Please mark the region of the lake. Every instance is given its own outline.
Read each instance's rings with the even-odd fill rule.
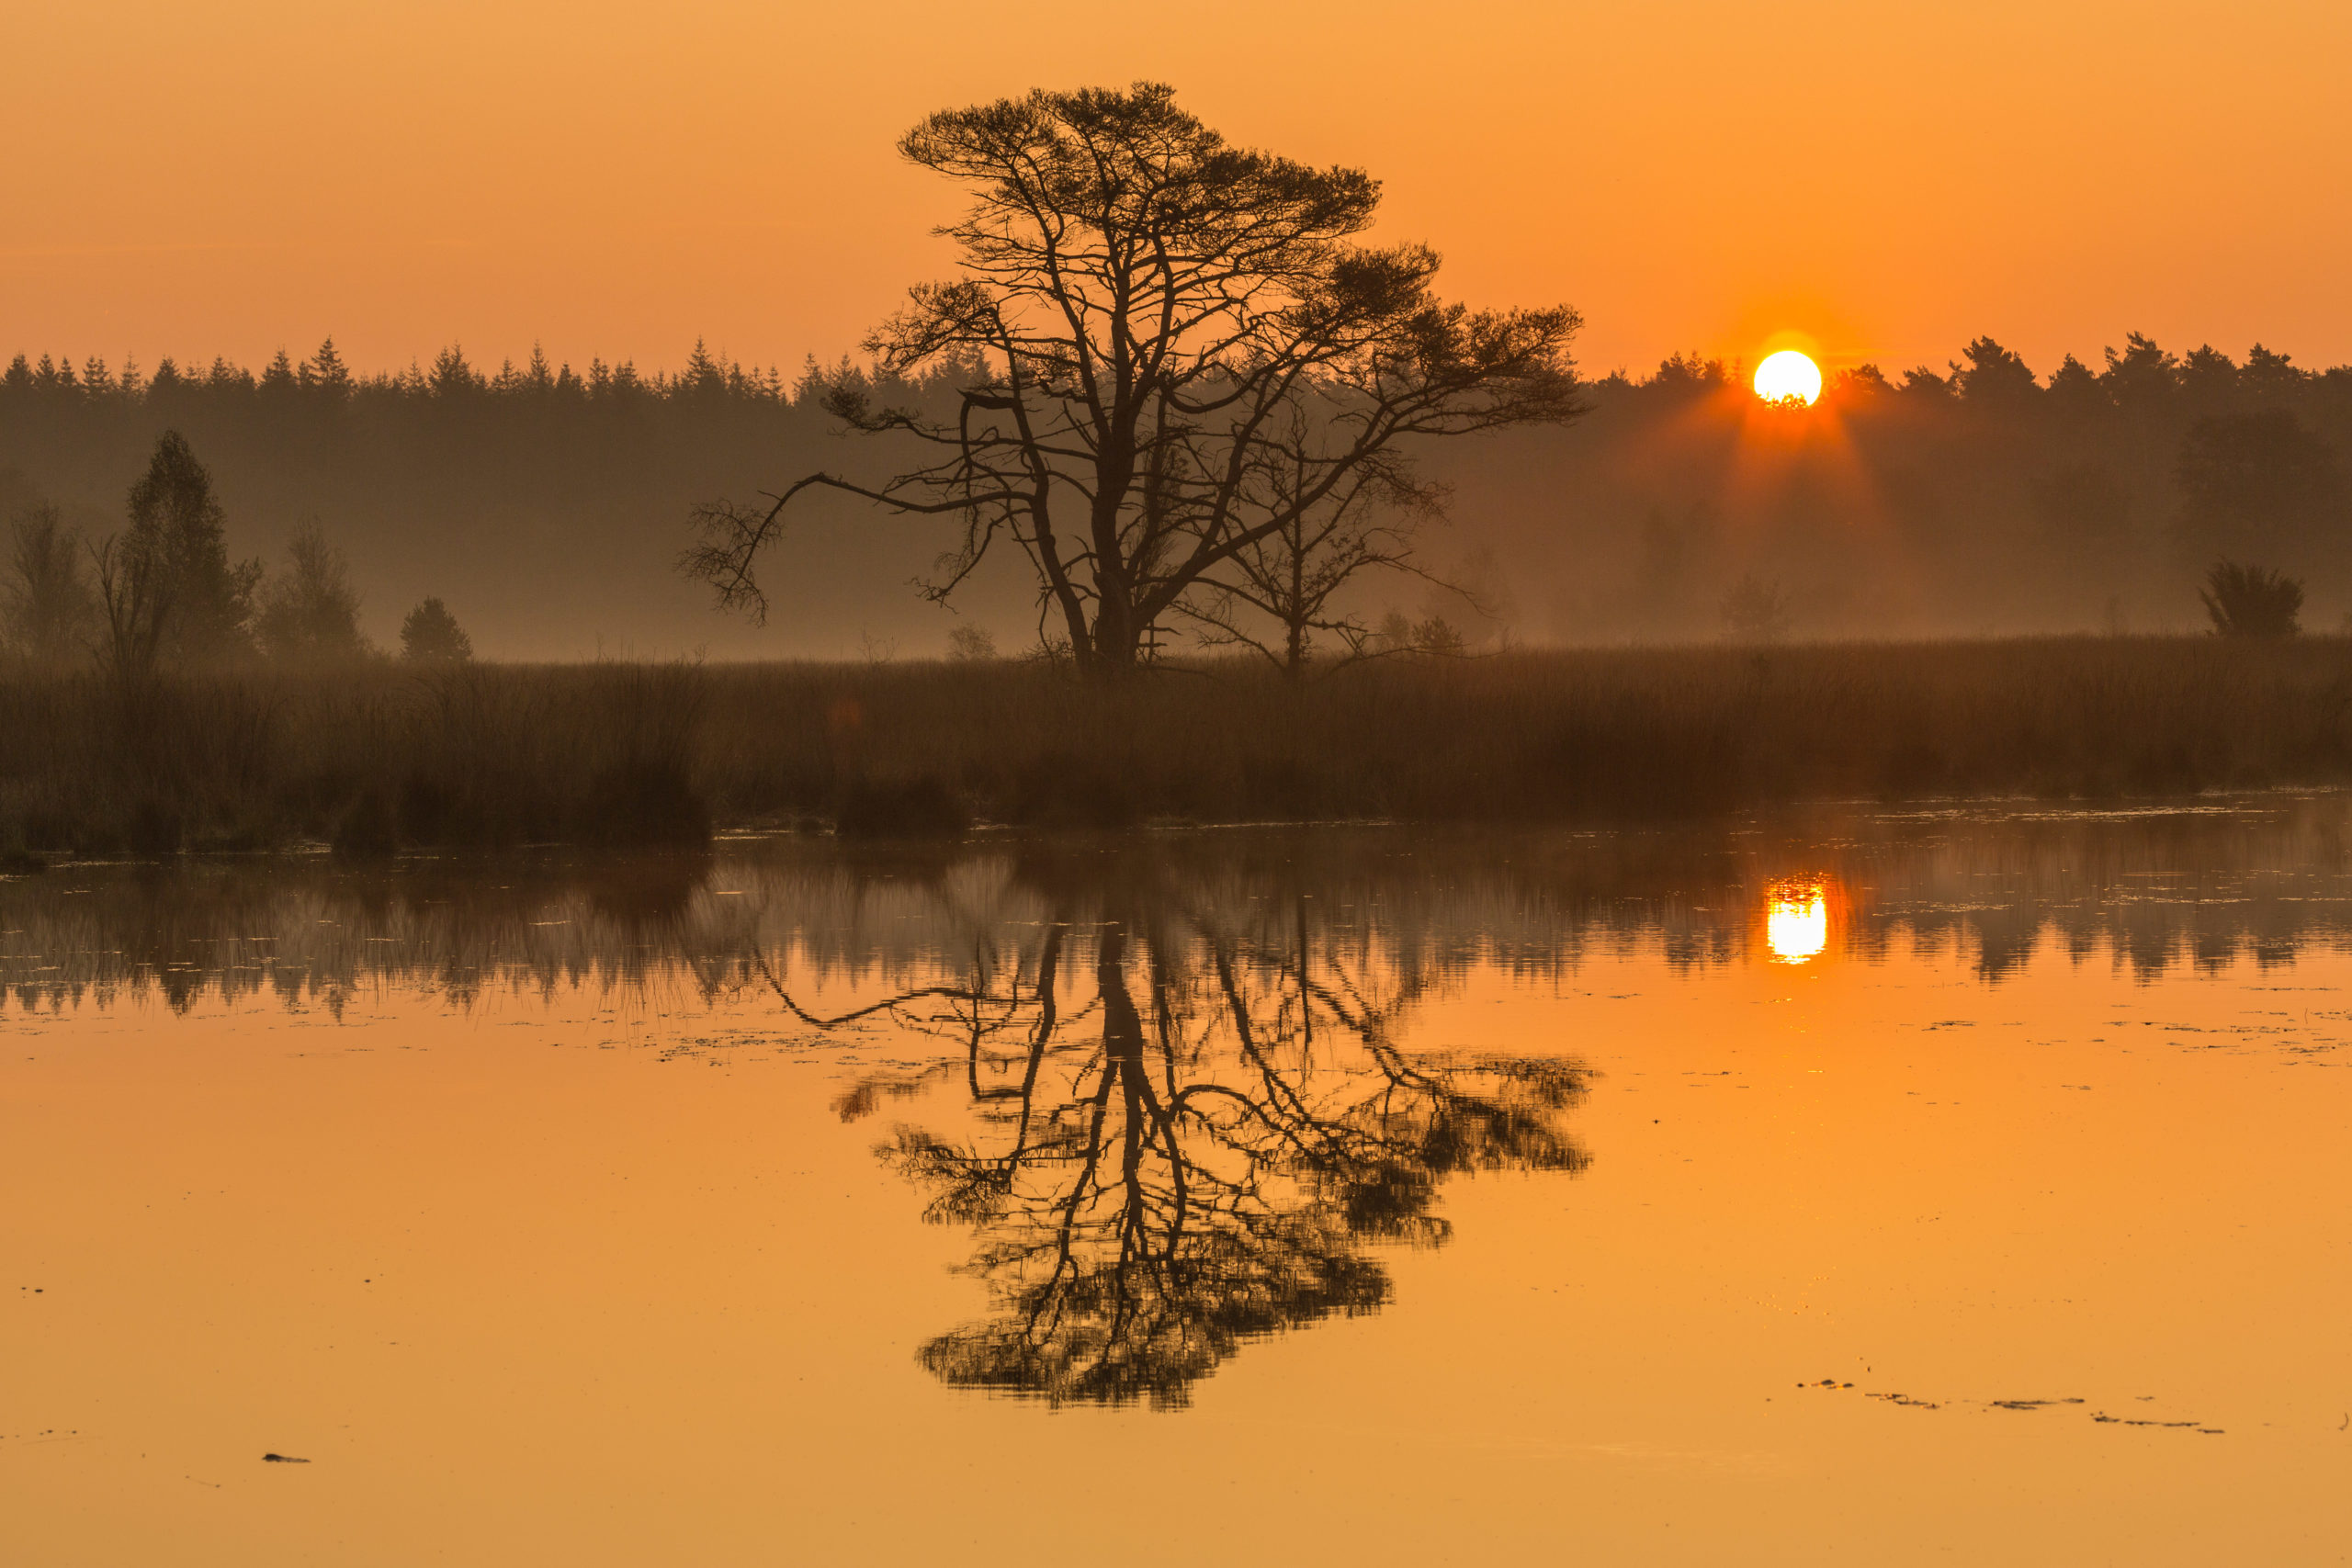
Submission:
[[[2341,1562],[2352,1536],[2352,799],[2285,794],[2141,810],[1829,807],[1671,832],[1265,828],[860,849],[820,839],[724,839],[708,854],[335,862],[321,856],[63,866],[0,883],[0,1532],[22,1564],[1025,1562],[1057,1539],[1123,1562]]]

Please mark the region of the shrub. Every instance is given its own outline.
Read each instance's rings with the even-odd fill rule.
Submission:
[[[2245,637],[2287,637],[2297,634],[2303,598],[2302,583],[2276,571],[2223,558],[2210,569],[2200,595],[2219,636]]]

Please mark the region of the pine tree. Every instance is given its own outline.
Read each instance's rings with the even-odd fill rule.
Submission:
[[[304,367],[307,381],[314,389],[336,402],[350,395],[354,378],[329,335]]]
[[[276,398],[282,398],[300,391],[301,383],[294,365],[286,350],[281,346],[261,377],[259,389],[264,394]]]
[[[482,390],[485,385],[482,378],[466,360],[460,345],[453,344],[438,354],[427,377],[427,383],[434,396],[444,399],[458,397]]]
[[[473,657],[470,640],[438,596],[427,596],[403,620],[401,634],[403,659],[413,662],[466,662]]]

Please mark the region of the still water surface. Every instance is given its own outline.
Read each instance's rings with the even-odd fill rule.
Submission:
[[[2148,813],[1834,811],[1676,834],[1224,831],[863,852],[808,840],[729,841],[707,857],[76,866],[0,885],[0,1556],[25,1564],[1022,1562],[1070,1543],[1125,1561],[2341,1562],[2352,1548],[2352,802],[2283,796]]]

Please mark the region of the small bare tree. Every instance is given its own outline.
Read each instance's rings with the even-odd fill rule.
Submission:
[[[1000,657],[993,635],[984,627],[969,625],[961,625],[951,629],[948,635],[949,657],[952,661],[969,663],[992,662]]]
[[[365,658],[370,650],[357,622],[362,599],[351,583],[345,553],[328,541],[321,525],[313,518],[300,525],[288,547],[288,570],[262,587],[254,628],[263,649],[274,659],[291,663],[346,663]]]
[[[173,575],[161,553],[136,534],[109,536],[91,547],[103,623],[97,652],[101,665],[118,682],[141,682],[155,674],[175,606]]]
[[[85,654],[97,609],[78,550],[53,504],[42,502],[25,507],[12,523],[6,578],[0,587],[0,644],[26,663],[40,668],[55,668]]]
[[[946,597],[1001,539],[1012,541],[1036,574],[1043,621],[1059,621],[1080,669],[1114,676],[1136,668],[1154,626],[1221,571],[1231,592],[1249,580],[1236,558],[1295,526],[1312,533],[1361,487],[1377,488],[1409,473],[1409,452],[1424,440],[1573,418],[1579,411],[1567,349],[1580,321],[1569,308],[1473,312],[1435,297],[1436,254],[1419,244],[1373,248],[1353,243],[1374,220],[1379,187],[1367,175],[1236,148],[1175,104],[1172,88],[1145,82],[1128,90],[1046,93],[931,116],[900,141],[903,155],[965,186],[973,199],[964,217],[941,231],[962,253],[958,279],[923,286],[866,343],[885,375],[910,380],[950,367],[958,389],[950,412],[878,405],[861,378],[827,380],[825,405],[854,430],[912,440],[934,457],[877,483],[818,471],[754,505],[718,502],[697,510],[700,537],[681,566],[714,585],[722,605],[765,614],[755,568],[794,498],[811,487],[843,491],[904,514],[959,518],[963,538],[927,592]]]
[[[1315,472],[1309,456],[1315,438],[1307,410],[1292,410],[1293,427],[1283,439],[1267,443],[1265,488],[1284,514],[1274,530],[1236,549],[1223,563],[1204,572],[1195,591],[1177,600],[1174,609],[1200,628],[1204,642],[1254,650],[1295,680],[1305,675],[1316,656],[1318,633],[1340,644],[1342,662],[1376,651],[1377,631],[1345,598],[1351,583],[1379,571],[1405,572],[1437,581],[1415,553],[1419,526],[1442,516],[1444,491],[1419,481],[1405,465],[1370,462],[1319,504],[1288,505]]]

